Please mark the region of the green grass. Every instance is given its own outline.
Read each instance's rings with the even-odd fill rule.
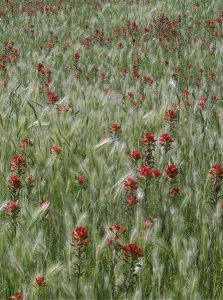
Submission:
[[[215,29],[207,28],[205,21],[222,17],[222,1],[201,1],[198,8],[193,7],[194,2],[172,0],[152,1],[101,1],[102,9],[96,9],[92,0],[63,0],[59,11],[56,7],[54,13],[43,12],[36,9],[36,1],[0,1],[0,13],[3,9],[0,26],[0,41],[14,41],[19,51],[18,62],[7,63],[7,71],[0,71],[0,81],[9,80],[6,88],[0,82],[0,157],[0,184],[0,300],[8,299],[16,291],[21,290],[25,299],[126,299],[123,291],[115,298],[113,293],[114,283],[123,285],[124,261],[112,269],[113,248],[107,245],[106,239],[113,237],[108,227],[113,223],[127,227],[127,232],[122,236],[125,244],[136,242],[141,248],[144,255],[140,260],[141,266],[138,271],[136,283],[128,295],[128,299],[223,299],[223,234],[223,220],[220,195],[217,204],[209,203],[212,196],[210,170],[213,164],[223,163],[222,150],[223,107],[222,62],[223,41],[222,24],[215,22]],[[126,150],[144,150],[139,140],[145,132],[152,132],[157,140],[154,155],[154,165],[162,171],[162,176],[158,181],[151,179],[147,188],[141,183],[139,190],[139,202],[133,210],[125,203],[124,180],[136,174],[136,169],[126,154]],[[33,192],[29,196],[24,185],[19,198],[20,210],[17,219],[16,234],[11,232],[4,206],[11,200],[7,181],[10,176],[10,160],[21,152],[19,145],[26,136],[35,144],[27,149],[27,170],[23,178],[31,174],[35,177]],[[72,242],[72,233],[79,225],[87,228],[90,241],[87,245],[82,267],[78,296]],[[169,42],[158,38],[162,31],[157,25],[147,34],[142,30],[163,13],[171,20],[181,20],[176,29],[176,33],[169,33]],[[36,63],[41,63],[52,71],[50,89],[59,96],[55,105],[49,105],[43,86],[43,77],[37,75]],[[169,183],[163,169],[169,164],[176,164],[179,169],[177,182],[181,196],[174,198],[169,195]],[[174,141],[171,149],[166,155],[159,145],[159,136],[166,132],[171,133]],[[178,118],[173,128],[164,121],[165,111],[172,108],[177,110]],[[132,64],[138,64],[140,76],[149,76],[155,81],[151,87],[143,79],[131,76]],[[76,71],[73,56],[73,52],[80,52],[79,64],[83,70],[79,79],[72,78]],[[145,101],[137,107],[133,106],[128,98],[122,99],[131,90],[136,100],[145,95]],[[115,139],[110,132],[110,125],[114,122],[121,124],[122,132]],[[37,276],[43,276],[48,284],[40,290],[33,286]],[[74,183],[78,175],[85,175],[88,181],[82,190]],[[134,32],[126,31],[126,20],[134,21],[140,27]],[[108,74],[104,80],[92,72],[93,65]],[[61,154],[55,157],[50,152],[52,145],[61,145]],[[143,221],[154,214],[156,220],[152,226],[145,227]],[[41,198],[50,201],[50,212],[39,204]],[[177,82],[171,77],[177,66],[181,67]],[[67,107],[71,104],[67,112],[57,113],[57,104]],[[103,29],[102,41],[96,38],[95,29]],[[199,107],[199,96],[207,97],[204,108]],[[34,8],[33,12],[20,12],[23,4],[28,8]],[[53,46],[51,50],[46,47],[53,34]],[[125,67],[129,67],[129,72],[125,77],[120,70]],[[0,54],[5,58],[4,45],[0,43]],[[215,80],[207,77],[212,71],[216,74]],[[188,88],[191,94],[185,97],[182,92]],[[43,3],[57,5],[57,1],[49,0]],[[90,37],[92,41],[86,46],[83,40]],[[194,87],[200,75],[200,88]],[[108,142],[101,143],[102,136],[109,138]],[[203,76],[199,74],[199,67],[204,69]],[[190,100],[191,106],[186,105],[186,98]],[[212,100],[215,95],[219,100]],[[124,46],[118,47],[120,41]],[[85,78],[88,73],[91,79]],[[103,92],[108,87],[108,93]]]

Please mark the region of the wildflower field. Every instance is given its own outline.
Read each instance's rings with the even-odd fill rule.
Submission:
[[[223,1],[159,0],[112,0],[108,1],[78,0],[54,0],[36,1],[0,0],[0,253],[0,300],[11,299],[67,300],[78,299],[132,299],[136,300],[147,299],[223,299],[223,53]]]

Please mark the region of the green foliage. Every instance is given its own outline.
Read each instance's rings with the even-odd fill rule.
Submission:
[[[1,1],[5,3],[0,9],[0,42],[13,40],[19,51],[18,62],[7,64],[7,71],[0,70],[0,158],[1,195],[0,200],[0,299],[9,299],[16,291],[21,290],[25,299],[75,299],[76,295],[81,299],[192,299],[222,299],[223,255],[223,219],[221,205],[222,199],[221,192],[215,204],[210,201],[212,195],[210,169],[214,164],[223,163],[222,150],[222,90],[222,24],[215,23],[216,31],[207,27],[205,21],[222,17],[222,1],[201,1],[199,7],[193,6],[195,2],[170,0],[161,1],[131,0],[101,1],[101,6],[95,1],[66,0],[61,2],[61,9],[56,9],[58,1],[43,1],[55,8],[52,13],[39,9],[37,1]],[[126,152],[138,149],[143,152],[140,137],[147,132],[152,132],[157,139],[154,155],[154,166],[163,172],[159,180],[151,180],[146,189],[139,187],[139,203],[133,208],[129,207],[125,200],[123,184],[127,177],[135,176],[138,165],[132,164]],[[134,284],[127,293],[116,295],[112,289],[123,283],[122,263],[115,265],[112,249],[106,242],[110,236],[109,227],[112,223],[124,225],[128,230],[123,238],[125,244],[136,242],[142,249],[144,255],[138,263],[137,276],[129,277]],[[16,234],[11,234],[9,221],[4,207],[10,200],[8,182],[11,159],[21,151],[20,143],[26,136],[33,141],[33,146],[27,149],[27,170],[24,176],[33,175],[35,184],[28,196],[24,187],[19,195],[20,211],[16,218]],[[72,233],[77,226],[86,226],[90,240],[87,246],[81,275],[78,284],[80,291],[76,291],[76,275],[73,264]],[[180,26],[169,36],[170,41],[164,41],[157,36],[160,32],[157,26],[147,33],[143,30],[163,13],[171,20],[181,20]],[[179,169],[177,183],[180,189],[179,197],[171,197],[164,170],[168,164],[176,164]],[[58,97],[58,101],[49,106],[43,83],[47,76],[39,76],[37,66],[39,62],[52,71],[49,87]],[[171,133],[174,141],[170,150],[166,153],[160,147],[158,137],[165,132]],[[155,82],[151,85],[132,75],[132,64],[138,64],[140,76],[150,76]],[[164,114],[169,109],[177,109],[177,120],[173,126],[164,121]],[[127,20],[134,21],[140,28],[128,34],[122,32]],[[77,72],[73,55],[75,51],[80,54],[79,64],[83,69],[78,80],[73,78]],[[41,292],[34,285],[36,276],[45,276],[46,286],[41,287]],[[111,135],[110,127],[113,122],[120,124],[122,131],[117,135]],[[129,92],[134,93],[134,101],[145,95],[145,101],[135,107],[131,102]],[[59,144],[62,151],[58,154],[52,153],[51,147]],[[77,179],[81,174],[87,179],[83,186],[77,183]],[[172,77],[177,67],[181,67],[177,81]],[[42,199],[50,201],[49,206],[39,206]],[[102,39],[95,34],[95,29],[103,30]],[[128,67],[129,74],[123,75],[120,69]],[[195,87],[197,77],[201,77],[199,88]],[[103,71],[107,73],[104,79],[97,75]],[[182,92],[187,89],[191,92],[186,98]],[[144,222],[152,216],[153,221],[149,225]],[[0,55],[4,52],[4,45],[0,43]],[[3,86],[2,80],[8,80],[7,88]],[[99,70],[96,75],[92,69],[95,65]],[[199,68],[204,68],[204,75],[199,74]],[[210,73],[215,73],[217,78],[211,78]],[[202,95],[208,100],[199,100]],[[22,12],[23,5],[27,8]]]

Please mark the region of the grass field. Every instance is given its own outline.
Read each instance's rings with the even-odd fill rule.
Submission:
[[[0,183],[0,299],[47,299],[51,300],[74,299],[186,299],[223,299],[223,137],[223,8],[222,1],[128,0],[95,1],[89,0],[37,1],[0,0]]]

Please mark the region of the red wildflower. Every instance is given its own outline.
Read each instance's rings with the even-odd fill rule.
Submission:
[[[170,195],[172,195],[174,197],[178,196],[180,193],[180,191],[178,187],[173,188],[171,191],[170,189],[170,193],[169,191]]]
[[[28,145],[31,146],[33,146],[33,141],[27,138],[24,138],[21,143],[20,146],[20,147],[24,147],[23,148]]]
[[[154,83],[153,77],[152,79],[150,76],[142,76],[142,79],[150,86],[152,86]]]
[[[216,78],[216,74],[213,72],[212,72],[208,74],[208,77],[213,79]]]
[[[183,90],[183,95],[186,96],[190,94],[189,90],[188,89],[184,89],[186,90]]]
[[[20,207],[17,201],[12,201],[8,203],[5,205],[5,208],[7,215],[13,214],[17,214],[20,210]]]
[[[80,177],[79,175],[75,181],[77,184],[81,185],[86,181],[86,177],[84,175],[80,175]]]
[[[57,154],[61,152],[61,147],[59,145],[55,145],[51,147],[51,153],[56,153]]]
[[[141,77],[140,76],[140,73],[136,70],[135,69],[132,73],[133,76],[137,78]]]
[[[140,174],[145,177],[146,177],[151,175],[151,171],[149,167],[150,166],[145,165],[147,164],[142,164],[140,168]]]
[[[133,150],[130,154],[131,157],[135,160],[139,160],[141,157],[141,153],[137,150]]]
[[[156,139],[155,139],[153,134],[149,132],[148,132],[144,134],[141,139],[141,143],[144,145],[153,145],[151,144],[155,143]]]
[[[33,184],[35,180],[33,176],[34,175],[28,175],[26,179],[26,184],[31,185],[29,186],[33,186]]]
[[[35,284],[34,284],[36,287],[41,286],[45,286],[46,285],[45,280],[45,278],[43,277],[39,277],[41,276],[35,278]]]
[[[166,111],[164,118],[164,120],[170,123],[172,123],[176,121],[177,119],[177,114],[175,110],[170,110]]]
[[[75,241],[76,242],[71,244],[71,245],[76,246],[82,246],[90,241],[90,239],[88,237],[88,233],[86,228],[81,226],[79,227],[77,227],[75,231],[72,232],[72,235]]]
[[[223,168],[221,164],[215,164],[217,165],[213,165],[210,170],[209,172],[214,178],[218,178],[223,179]]]
[[[22,299],[23,297],[23,295],[21,291],[17,291],[9,298],[12,299]]]
[[[121,125],[120,125],[117,123],[112,123],[110,127],[111,132],[115,134],[119,132],[121,132]]]
[[[126,228],[123,226],[116,224],[112,224],[109,228],[109,229],[113,234],[114,232],[115,238],[115,240],[118,240],[120,236],[126,232]]]
[[[129,196],[128,194],[126,201],[129,205],[133,206],[137,204],[138,203],[137,196],[134,194],[130,194]]]
[[[36,64],[36,67],[38,70],[39,73],[44,67],[45,66],[41,63],[37,63],[39,64]]]
[[[138,188],[138,182],[132,177],[129,178],[124,181],[124,187],[126,192],[128,192],[132,190],[137,190]]]
[[[74,52],[73,57],[76,61],[78,61],[80,57],[80,56],[79,52]]]
[[[2,80],[1,83],[3,86],[4,87],[6,88],[8,85],[8,80]]]
[[[128,67],[123,67],[123,69],[122,67],[120,71],[125,75],[128,74],[129,70]]]
[[[12,160],[11,161],[10,165],[11,167],[10,172],[14,172],[19,171],[17,172],[21,174],[25,173],[26,167],[26,161],[20,156],[14,156]]]
[[[124,252],[125,259],[128,260],[130,258],[134,261],[138,260],[139,258],[143,256],[142,249],[134,243],[124,246],[121,246],[121,248]]]
[[[151,176],[153,177],[157,177],[161,176],[161,173],[159,169],[155,169],[151,170]]]
[[[174,165],[168,165],[167,167],[166,165],[165,171],[168,176],[172,179],[175,179],[178,174],[178,168]]]
[[[92,71],[95,73],[99,72],[98,71],[98,67],[94,65],[92,68]]]
[[[153,214],[152,216],[150,216],[146,219],[144,219],[143,224],[143,226],[147,228],[153,226],[156,220],[156,218]]]
[[[171,134],[165,133],[166,134],[162,134],[159,139],[160,143],[160,144],[163,148],[167,150],[170,149],[171,145],[173,141],[172,136]]]
[[[40,205],[43,207],[49,206],[50,204],[50,202],[48,200],[44,199],[43,198],[40,202]]]
[[[21,187],[22,183],[21,178],[18,176],[11,176],[8,181],[10,184],[9,188],[14,188],[19,189]]]
[[[107,239],[106,242],[109,246],[112,245],[112,244],[114,240],[112,239]]]
[[[56,93],[52,92],[48,87],[47,92],[48,103],[49,105],[53,104],[58,101],[58,97]]]

